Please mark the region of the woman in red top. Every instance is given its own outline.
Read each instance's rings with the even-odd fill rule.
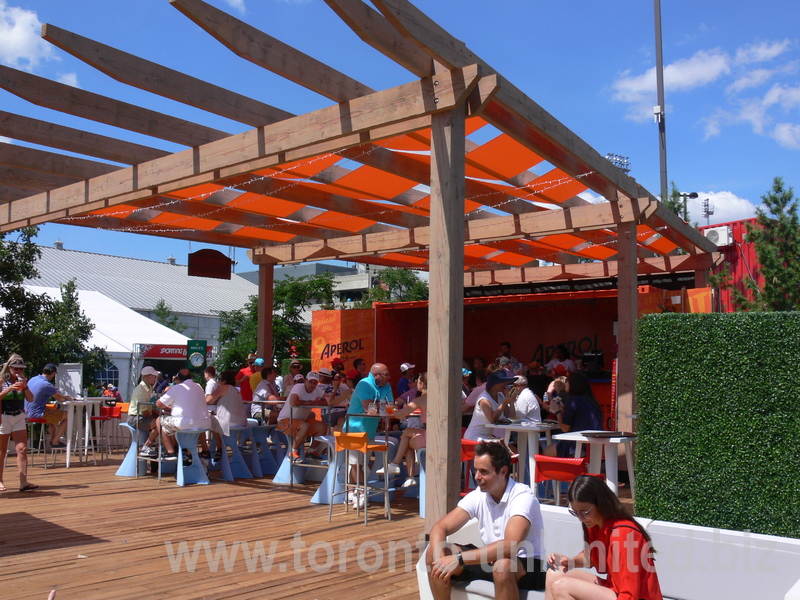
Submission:
[[[621,504],[619,500],[601,479],[588,475],[581,475],[574,480],[568,491],[568,500],[571,506],[570,513],[581,520],[587,549],[572,558],[554,552],[548,558],[548,565],[555,570],[547,573],[546,600],[663,600],[652,556],[653,551],[650,536],[633,518],[629,510]],[[606,577],[596,576],[586,571],[572,570],[580,567],[593,568]]]

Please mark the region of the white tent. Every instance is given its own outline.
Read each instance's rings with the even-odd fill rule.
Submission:
[[[119,384],[122,397],[127,400],[132,392],[132,375],[134,345],[141,344],[186,345],[189,338],[126,307],[101,293],[95,291],[77,290],[81,310],[92,321],[94,328],[91,338],[87,341],[87,346],[97,346],[106,350],[111,360],[119,371]],[[37,294],[45,294],[60,301],[61,293],[58,288],[31,286],[24,286],[31,292]]]

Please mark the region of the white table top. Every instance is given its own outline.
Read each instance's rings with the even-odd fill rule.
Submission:
[[[619,436],[607,437],[608,432],[600,430],[584,430],[586,431],[561,433],[554,435],[553,438],[560,441],[578,441],[586,443],[607,443],[618,444],[637,440],[636,435],[626,435],[620,434]],[[591,435],[594,433],[603,435],[600,437]]]

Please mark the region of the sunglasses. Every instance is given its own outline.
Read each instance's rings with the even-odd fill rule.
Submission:
[[[594,508],[578,511],[572,509],[568,509],[569,514],[579,519],[583,519],[587,518]]]

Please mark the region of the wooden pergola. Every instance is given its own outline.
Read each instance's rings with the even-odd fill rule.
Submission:
[[[36,104],[186,146],[175,153],[0,111],[0,135],[55,149],[51,152],[4,144],[0,152],[0,232],[51,222],[247,248],[260,268],[260,350],[270,348],[273,266],[328,258],[430,271],[429,339],[430,403],[428,470],[447,485],[429,487],[428,522],[440,518],[458,499],[462,339],[464,286],[617,276],[619,294],[618,423],[629,430],[634,409],[634,345],[637,311],[637,273],[691,271],[700,286],[716,259],[714,246],[442,28],[406,0],[371,0],[376,9],[359,0],[325,0],[362,40],[411,72],[410,83],[378,92],[200,0],[169,0],[171,4],[237,55],[334,101],[328,108],[296,115],[48,24],[41,33],[46,40],[122,82],[245,124],[252,129],[232,134],[0,66],[0,87]],[[591,204],[577,194],[591,189],[606,201]],[[81,154],[101,160],[76,158],[54,150]]]

